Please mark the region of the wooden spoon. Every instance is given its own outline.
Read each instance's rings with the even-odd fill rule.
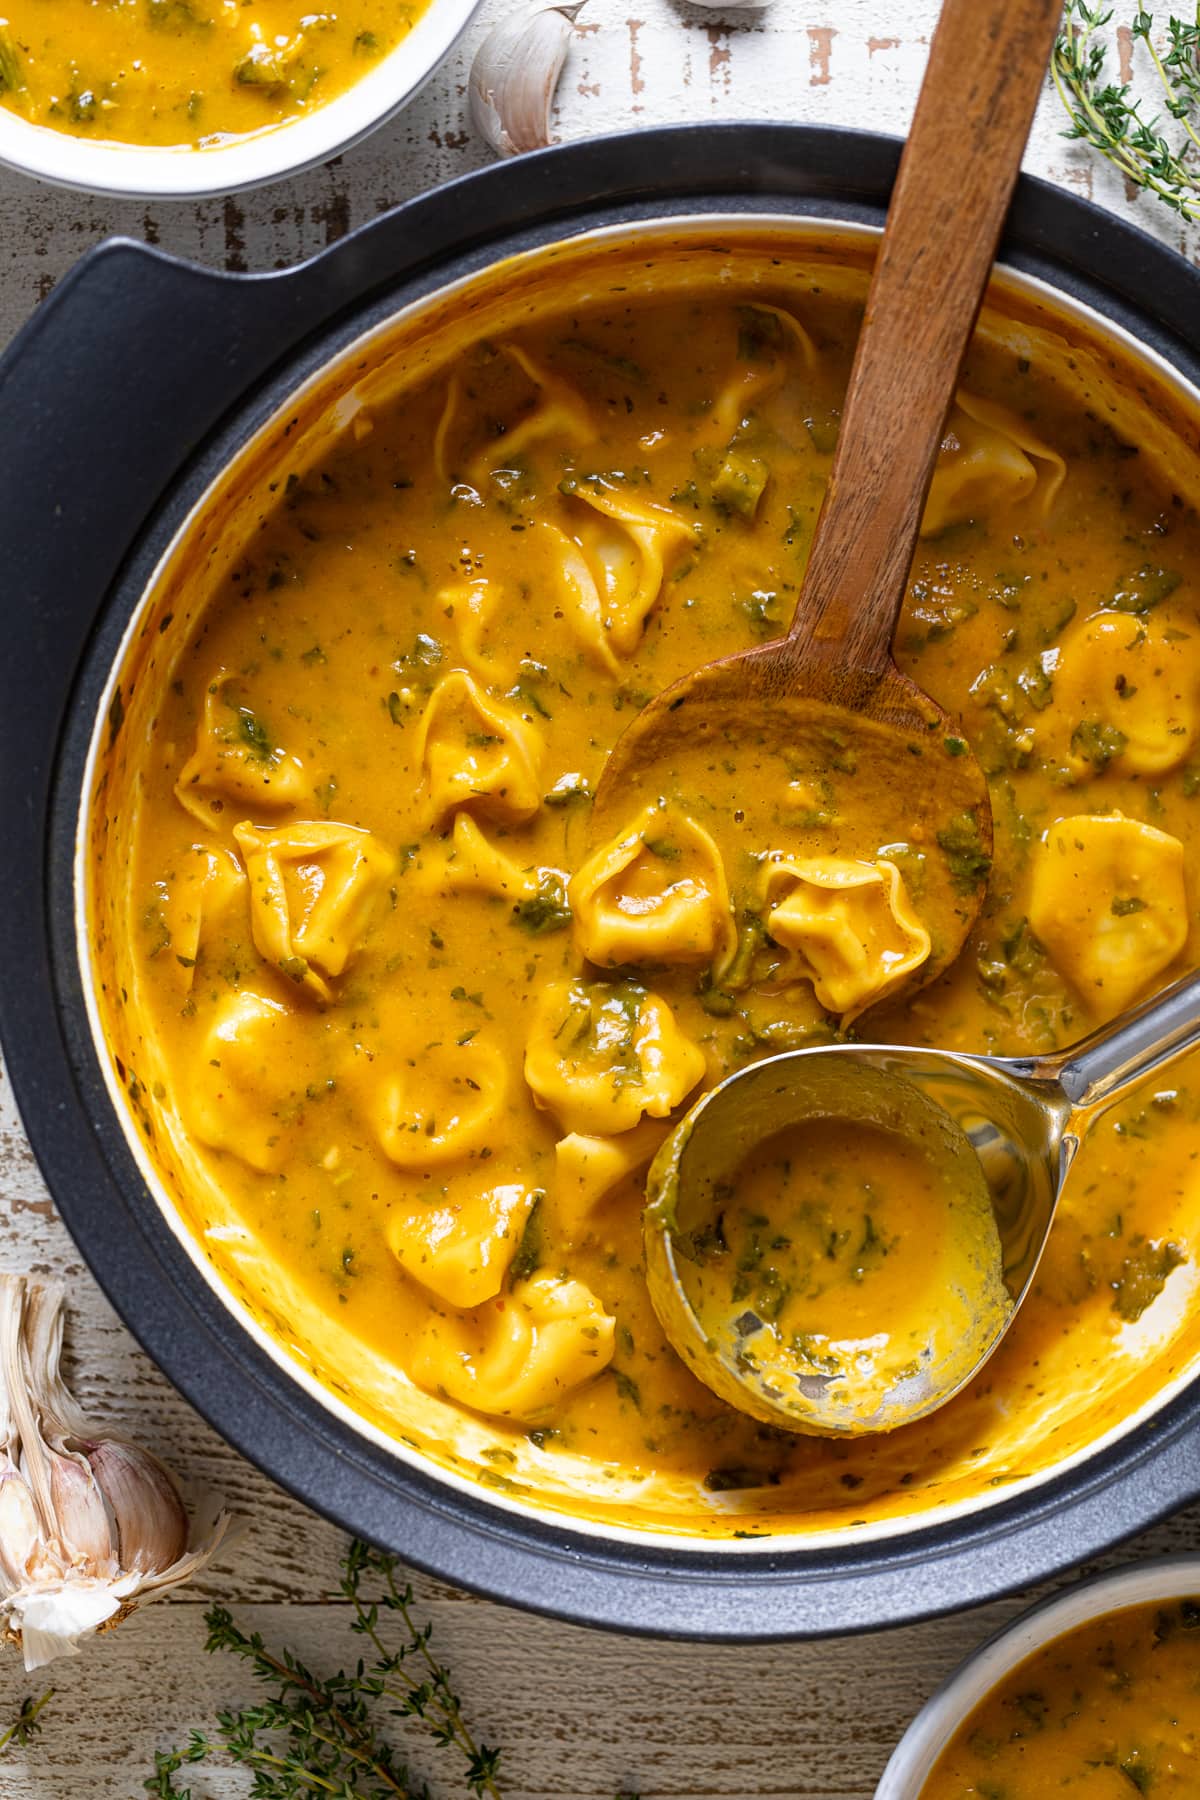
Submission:
[[[590,831],[593,844],[614,836],[646,802],[657,799],[737,820],[746,852],[766,848],[783,823],[795,851],[873,857],[888,843],[920,861],[919,910],[933,945],[917,979],[931,980],[956,957],[982,905],[991,850],[991,813],[985,777],[952,718],[894,665],[891,645],[945,421],[987,280],[1061,12],[1060,0],[945,0],[880,246],[827,487],[794,619],[787,636],[706,665],[667,688],[628,727],[610,755],[597,790]]]

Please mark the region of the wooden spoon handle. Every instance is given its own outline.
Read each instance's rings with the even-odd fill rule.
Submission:
[[[829,480],[789,640],[803,655],[823,654],[856,668],[886,669],[939,444],[1015,181],[1061,12],[1061,0],[945,0],[892,199],[868,298]]]

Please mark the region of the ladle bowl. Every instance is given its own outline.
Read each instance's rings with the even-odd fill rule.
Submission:
[[[745,1412],[784,1429],[830,1436],[885,1431],[914,1422],[951,1400],[979,1371],[1001,1342],[1034,1278],[1062,1190],[1082,1140],[1097,1117],[1168,1069],[1200,1042],[1200,975],[1189,975],[1063,1053],[1033,1058],[995,1058],[926,1047],[844,1043],[784,1053],[737,1072],[702,1097],[664,1142],[649,1172],[644,1227],[648,1284],[657,1313],[675,1349],[708,1386]],[[849,1401],[845,1386],[775,1339],[766,1322],[740,1319],[741,1330],[715,1334],[694,1306],[684,1274],[689,1244],[705,1223],[712,1223],[730,1175],[755,1147],[783,1128],[830,1117],[844,1121],[848,1131],[871,1123],[921,1139],[935,1155],[958,1159],[965,1142],[986,1184],[999,1236],[1002,1280],[1011,1304],[998,1310],[982,1290],[971,1331],[956,1357],[925,1356],[910,1379],[880,1386],[874,1409]],[[771,1338],[769,1356],[754,1345],[764,1332]],[[943,1124],[940,1142],[929,1109]]]

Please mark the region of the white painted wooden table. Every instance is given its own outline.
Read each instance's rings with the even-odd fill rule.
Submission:
[[[624,1786],[651,1800],[690,1796],[728,1800],[867,1800],[903,1724],[957,1659],[1022,1604],[1010,1601],[958,1618],[860,1640],[737,1651],[620,1640],[521,1615],[417,1579],[479,1733],[505,1746],[511,1800],[608,1800]],[[135,1800],[157,1744],[179,1741],[220,1704],[249,1698],[245,1672],[229,1658],[204,1656],[202,1610],[215,1595],[247,1622],[319,1664],[352,1654],[341,1607],[327,1597],[336,1582],[342,1535],[278,1491],[210,1432],[139,1352],[95,1288],[47,1197],[5,1088],[0,1091],[0,1266],[62,1274],[74,1299],[70,1350],[82,1398],[156,1449],[187,1483],[218,1489],[252,1524],[235,1556],[182,1598],[151,1609],[53,1675],[58,1690],[37,1743],[0,1761],[0,1795],[11,1800]],[[783,0],[728,29],[718,14],[668,0],[592,0],[560,89],[559,128],[564,139],[664,121],[783,116],[903,132],[919,81],[937,0]],[[233,270],[279,267],[304,257],[396,202],[489,160],[468,122],[463,90],[471,53],[505,0],[490,0],[464,45],[407,114],[349,155],[287,186],[198,206],[148,207],[59,194],[0,172],[0,341],[5,341],[87,247],[114,232],[138,235],[177,253]],[[1196,259],[1200,237],[1123,188],[1093,156],[1061,140],[1056,104],[1048,95],[1037,121],[1026,166],[1124,213]],[[1135,1554],[1200,1547],[1200,1508],[1141,1539]],[[32,1688],[14,1655],[0,1656],[0,1722]],[[234,1776],[201,1791],[219,1800],[247,1791]],[[438,1758],[417,1756],[436,1780]]]

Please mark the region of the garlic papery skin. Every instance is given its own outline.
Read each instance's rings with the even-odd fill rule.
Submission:
[[[507,156],[547,146],[550,141],[550,110],[583,0],[573,4],[538,8],[501,21],[492,29],[476,53],[469,78],[470,108],[474,124],[493,150]]]
[[[7,1274],[0,1277],[0,1634],[21,1647],[28,1670],[79,1651],[80,1642],[202,1570],[228,1535],[232,1521],[224,1511],[214,1511],[189,1534],[187,1515],[174,1481],[156,1458],[130,1441],[88,1423],[62,1381],[63,1292],[59,1285]]]

